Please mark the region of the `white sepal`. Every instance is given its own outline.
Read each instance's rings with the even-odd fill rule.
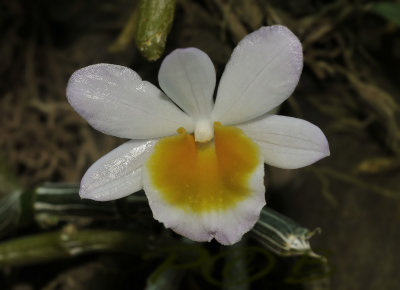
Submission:
[[[105,201],[112,200],[124,197],[137,191],[142,189],[142,167],[151,153],[156,140],[138,141],[131,140],[121,145],[98,160],[88,169],[82,179],[79,193],[82,198],[90,199],[100,201]]]
[[[222,76],[218,89],[216,101],[212,116],[213,121],[219,121],[224,125],[236,124],[250,120],[262,115],[279,105],[291,95],[298,82],[302,70],[303,62],[302,46],[298,39],[288,28],[278,25],[267,27],[263,27],[245,37],[235,48]]]
[[[67,97],[72,107],[96,129],[106,134],[129,139],[150,139],[175,134],[178,127],[185,127],[187,132],[193,132],[193,123],[190,117],[177,108],[159,89],[150,83],[142,80],[139,75],[129,68],[117,65],[107,64],[96,64],[77,70],[70,78],[67,88]]]

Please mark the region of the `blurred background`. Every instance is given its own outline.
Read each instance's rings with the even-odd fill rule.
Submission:
[[[399,269],[400,257],[400,131],[399,127],[400,77],[400,3],[369,0],[202,0],[150,1],[117,0],[57,1],[1,0],[0,5],[0,166],[1,170],[0,239],[0,289],[30,290],[35,289],[270,289],[400,289]],[[80,209],[79,201],[54,197],[57,193],[77,195],[76,187],[86,169],[97,159],[125,141],[96,132],[67,103],[65,90],[68,79],[75,70],[94,63],[112,63],[131,67],[144,79],[157,85],[157,74],[162,58],[175,48],[198,47],[212,58],[219,78],[234,47],[240,39],[261,26],[281,24],[290,28],[302,41],[305,65],[299,84],[293,95],[281,108],[281,114],[303,118],[319,126],[330,142],[331,156],[309,167],[296,170],[282,170],[266,167],[267,202],[269,207],[285,215],[307,229],[321,228],[310,240],[314,252],[325,257],[324,266],[299,256],[279,255],[272,251],[262,252],[256,249],[244,259],[233,258],[232,267],[247,272],[250,277],[247,282],[230,285],[214,282],[224,276],[221,252],[227,249],[215,243],[201,245],[216,265],[208,276],[190,265],[176,271],[157,250],[157,245],[146,249],[151,254],[144,256],[143,247],[166,235],[173,240],[178,239],[153,220],[142,195],[130,203],[116,202],[105,205],[87,203]],[[63,234],[86,233],[80,229],[99,231],[89,233],[80,251],[61,254]],[[109,228],[133,232],[136,236],[118,237],[119,245],[100,246],[95,242],[106,238]],[[150,285],[149,276],[165,273],[165,284]],[[117,249],[122,245],[133,248],[129,255]],[[245,240],[249,248],[257,245],[249,235]],[[192,251],[184,259],[191,261]],[[57,182],[50,186],[44,182]]]

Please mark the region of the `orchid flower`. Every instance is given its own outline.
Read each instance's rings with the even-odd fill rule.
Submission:
[[[72,107],[96,129],[106,134],[131,139],[101,158],[90,167],[81,181],[80,197],[101,201],[114,200],[143,189],[155,218],[173,231],[195,241],[209,241],[214,238],[222,244],[228,245],[236,242],[254,226],[265,203],[264,163],[286,169],[302,168],[330,154],[328,142],[320,129],[309,122],[296,118],[274,115],[270,112],[291,95],[299,80],[303,64],[302,47],[297,37],[286,27],[277,25],[262,28],[246,36],[235,48],[222,76],[217,90],[215,104],[213,98],[216,81],[215,69],[211,60],[204,52],[195,48],[176,49],[164,59],[159,70],[158,79],[162,91],[150,83],[142,80],[134,71],[126,67],[109,64],[95,64],[76,71],[70,78],[67,89],[67,96]]]

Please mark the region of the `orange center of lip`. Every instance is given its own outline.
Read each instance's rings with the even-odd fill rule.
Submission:
[[[261,163],[259,147],[238,128],[225,126],[214,123],[215,139],[206,143],[196,143],[193,135],[189,134],[182,128],[178,128],[179,135],[163,138],[155,145],[154,150],[146,164],[152,186],[158,191],[163,199],[169,204],[191,212],[199,213],[216,210],[225,210],[233,207],[251,194],[250,181],[252,175]]]

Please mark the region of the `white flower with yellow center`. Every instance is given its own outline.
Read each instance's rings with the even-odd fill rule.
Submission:
[[[80,69],[71,76],[67,89],[68,99],[73,108],[96,129],[106,134],[132,139],[110,152],[91,166],[81,180],[80,197],[101,201],[115,200],[144,188],[154,217],[168,228],[194,241],[209,241],[214,238],[222,244],[233,244],[254,226],[265,203],[264,162],[280,168],[291,169],[306,166],[328,155],[329,151],[327,140],[319,128],[306,121],[294,118],[274,115],[268,113],[289,97],[297,84],[302,70],[303,60],[301,44],[295,35],[283,25],[261,28],[245,37],[235,49],[221,78],[214,105],[213,96],[216,80],[215,69],[209,57],[197,48],[177,49],[167,56],[161,65],[158,77],[162,91],[150,83],[144,81],[132,70],[122,66],[107,64],[97,64]]]

